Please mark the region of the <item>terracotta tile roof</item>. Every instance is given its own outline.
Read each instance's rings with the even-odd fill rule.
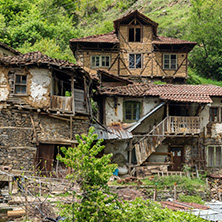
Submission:
[[[168,100],[182,102],[187,102],[208,103],[212,103],[212,98],[211,100],[210,96],[222,96],[222,87],[217,86],[213,85],[173,85],[169,84],[163,85],[158,85],[142,83],[140,84],[134,84],[126,86],[113,87],[109,87],[101,89],[99,93],[106,95],[114,95],[134,97],[154,96],[158,96],[160,99],[164,100]]]
[[[113,32],[102,34],[89,36],[80,38],[76,38],[70,39],[70,42],[92,42],[109,43],[119,43],[119,41],[116,34],[114,32],[113,30]]]
[[[75,64],[69,62],[65,60],[56,59],[48,57],[48,56],[43,54],[39,51],[34,51],[36,52],[29,52],[18,56],[10,57],[4,57],[0,59],[0,62],[6,65],[35,65],[33,64],[42,65],[51,65],[58,66],[62,68],[78,68],[79,66]]]
[[[0,47],[1,47],[15,54],[16,55],[18,55],[23,54],[17,50],[16,50],[4,43],[0,42]]]
[[[107,33],[98,35],[89,36],[80,38],[75,38],[70,40],[70,42],[95,42],[102,43],[119,43],[119,41],[115,32],[109,32],[111,33]],[[197,43],[195,42],[184,40],[167,37],[162,36],[158,36],[154,38],[152,42],[154,44],[187,44],[196,45]]]
[[[154,38],[152,42],[154,44],[189,44],[196,45],[197,43],[195,42],[184,40],[172,38],[170,37],[158,36]]]

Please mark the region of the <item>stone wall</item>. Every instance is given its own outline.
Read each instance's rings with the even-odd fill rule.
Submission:
[[[27,170],[32,169],[36,155],[37,148],[36,143],[36,138],[34,133],[34,129],[32,125],[31,117],[33,118],[38,140],[43,143],[47,141],[49,145],[51,140],[51,142],[57,141],[70,140],[70,120],[63,120],[54,118],[47,115],[39,114],[26,111],[10,109],[4,109],[0,111],[0,166],[10,166],[10,168],[18,170]],[[75,134],[87,133],[90,123],[89,119],[87,117],[80,119],[74,118],[73,120],[72,127],[73,139],[75,139]]]

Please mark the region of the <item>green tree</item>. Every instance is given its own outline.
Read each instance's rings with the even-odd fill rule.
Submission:
[[[110,177],[116,168],[117,166],[114,164],[110,164],[110,159],[112,154],[103,155],[100,159],[95,157],[105,148],[101,144],[104,140],[97,140],[96,144],[94,142],[97,137],[97,135],[93,133],[95,129],[91,127],[89,130],[88,136],[82,134],[82,140],[78,134],[76,137],[79,145],[75,148],[70,147],[67,149],[64,147],[60,148],[64,156],[63,158],[60,154],[58,157],[59,160],[64,163],[73,170],[73,173],[69,174],[68,177],[74,184],[76,181],[80,188],[81,195],[77,195],[78,200],[73,206],[69,205],[64,206],[64,210],[63,212],[66,217],[68,216],[68,220],[71,220],[73,214],[75,216],[75,220],[80,221],[116,221],[116,218],[120,218],[121,213],[120,208],[119,202],[116,200],[116,196],[110,192],[107,183]]]
[[[222,18],[221,14],[222,8],[222,0],[193,0],[192,3],[190,17],[188,21],[188,25],[189,29],[188,36],[190,40],[196,41],[198,45],[194,49],[191,54],[190,58],[192,65],[199,74],[204,76],[208,78],[214,78],[218,80],[222,80],[222,31],[221,27],[222,23]]]

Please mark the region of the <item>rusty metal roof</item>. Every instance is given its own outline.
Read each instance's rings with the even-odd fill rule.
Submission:
[[[174,210],[183,210],[185,211],[193,209],[200,209],[205,210],[209,209],[209,207],[195,203],[191,203],[175,201],[162,201],[161,204],[164,208],[166,208]]]
[[[120,125],[105,127],[100,126],[102,125],[96,124],[91,125],[95,128],[95,132],[98,136],[98,139],[110,140],[115,139],[129,139],[133,138],[133,137],[132,133],[127,130],[123,129],[124,128]]]
[[[213,103],[211,96],[222,96],[222,87],[217,86],[213,85],[177,85],[167,84],[159,85],[143,83],[137,83],[125,86],[111,87],[104,88],[99,91],[103,95],[114,95],[134,97],[157,96],[163,100],[168,100],[180,102],[185,102],[208,103]]]

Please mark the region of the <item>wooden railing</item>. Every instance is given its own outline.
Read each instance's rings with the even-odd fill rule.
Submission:
[[[54,95],[52,96],[51,97],[50,108],[53,110],[66,111],[64,112],[69,111],[71,112],[72,110],[72,105],[73,97],[69,97],[59,96]]]
[[[134,147],[136,152],[137,162],[138,165],[142,164],[156,149],[163,141],[167,136],[173,135],[177,136],[179,134],[185,135],[189,134],[191,135],[200,133],[200,121],[199,117],[188,117],[174,116],[170,116],[168,117],[167,117],[163,120],[156,126],[154,126],[152,130],[145,136],[136,143]]]
[[[200,133],[200,118],[198,117],[193,117],[175,116],[169,116],[168,118],[168,122],[167,131],[168,133],[177,135],[178,134],[196,134]]]

